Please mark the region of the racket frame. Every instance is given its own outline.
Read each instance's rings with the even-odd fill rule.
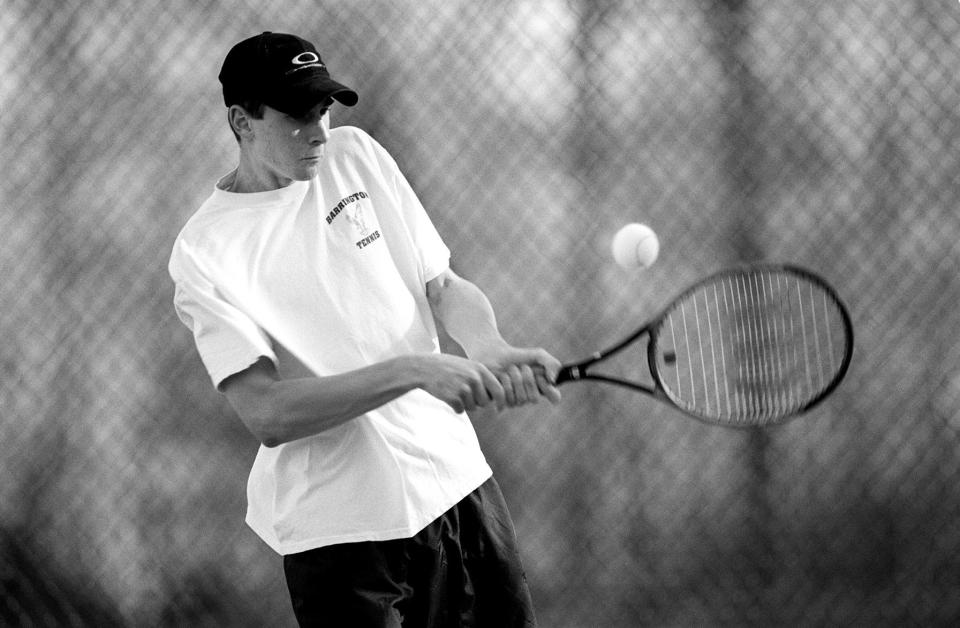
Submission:
[[[691,285],[673,299],[655,316],[617,343],[580,361],[563,365],[556,380],[557,385],[571,381],[590,380],[619,386],[650,395],[667,403],[688,415],[711,424],[735,427],[750,427],[756,424],[748,422],[740,423],[725,422],[684,407],[670,396],[662,382],[657,360],[659,352],[659,333],[668,316],[678,304],[705,285],[712,285],[726,277],[762,273],[787,273],[799,276],[819,286],[830,298],[837,308],[847,341],[847,348],[832,380],[815,395],[798,407],[783,415],[778,419],[764,424],[781,423],[785,420],[807,412],[826,398],[843,380],[852,359],[854,340],[852,320],[846,307],[833,287],[821,276],[807,269],[792,264],[776,263],[749,263],[727,268],[705,277]],[[647,335],[647,364],[653,384],[646,384],[606,374],[589,372],[590,367],[615,355],[638,340],[642,335]]]

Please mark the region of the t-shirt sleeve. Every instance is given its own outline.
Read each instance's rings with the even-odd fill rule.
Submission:
[[[252,319],[226,299],[198,266],[188,246],[182,241],[178,241],[170,260],[169,271],[175,284],[174,305],[178,317],[192,332],[199,355],[215,387],[219,387],[226,378],[245,369],[262,357],[266,357],[276,364],[277,359],[268,336]]]
[[[391,155],[372,137],[362,134],[372,150],[381,173],[392,189],[401,213],[401,217],[415,248],[425,282],[433,279],[449,267],[451,253],[438,232],[417,195]]]
[[[400,200],[405,222],[408,228],[419,255],[425,281],[432,280],[449,267],[450,259],[450,252],[427,213],[421,202],[400,170],[396,169],[394,177],[394,183]]]

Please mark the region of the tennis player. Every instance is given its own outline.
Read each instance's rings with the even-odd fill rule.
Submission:
[[[213,381],[261,444],[248,479],[247,523],[282,559],[296,617],[303,626],[535,626],[529,591],[517,552],[513,524],[465,410],[560,400],[553,382],[561,364],[545,350],[512,347],[500,336],[488,298],[449,267],[450,253],[394,160],[373,138],[355,127],[330,128],[329,113],[334,104],[354,106],[358,94],[332,79],[313,44],[293,35],[266,32],[238,43],[227,53],[220,75],[229,123],[239,142],[239,165],[223,178],[176,238],[169,265],[178,316],[194,334],[197,349]],[[439,352],[438,324],[463,347],[466,358]]]

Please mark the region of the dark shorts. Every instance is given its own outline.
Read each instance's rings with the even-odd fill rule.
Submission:
[[[301,626],[350,627],[487,627],[496,628],[531,627],[536,625],[530,594],[517,551],[514,528],[501,492],[492,478],[414,537],[408,539],[340,544],[284,556],[284,570],[295,613]]]

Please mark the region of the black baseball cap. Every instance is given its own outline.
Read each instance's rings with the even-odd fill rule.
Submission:
[[[219,75],[226,107],[251,99],[257,100],[281,112],[299,116],[318,103],[330,97],[347,106],[354,106],[359,99],[356,92],[333,80],[313,44],[297,36],[267,31],[237,43],[226,56]]]

